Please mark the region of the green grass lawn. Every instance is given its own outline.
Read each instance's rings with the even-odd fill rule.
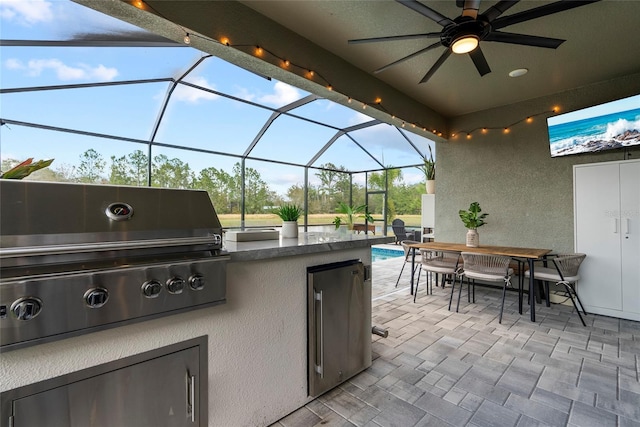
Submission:
[[[281,219],[275,214],[252,214],[245,216],[245,227],[252,227],[281,226]],[[313,214],[308,216],[308,225],[331,225],[336,214]],[[218,216],[224,228],[240,227],[240,214],[220,214]],[[402,219],[407,227],[420,227],[421,215],[400,215],[396,217]],[[377,226],[382,226],[382,222],[375,221]],[[298,224],[303,225],[304,221],[302,217]],[[357,222],[364,222],[362,219]],[[389,222],[388,227],[392,226]]]

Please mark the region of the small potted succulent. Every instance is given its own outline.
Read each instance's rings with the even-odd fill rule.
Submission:
[[[478,202],[472,202],[468,210],[459,210],[459,215],[464,225],[468,230],[466,238],[466,246],[473,247],[479,247],[479,236],[477,232],[477,228],[487,223],[483,220],[489,215],[486,213],[481,213],[482,211]]]
[[[297,205],[293,204],[284,204],[278,208],[275,212],[282,220],[283,222],[281,233],[282,238],[298,238],[298,218],[302,215],[302,211]]]

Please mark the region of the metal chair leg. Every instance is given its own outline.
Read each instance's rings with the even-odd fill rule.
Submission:
[[[455,284],[453,284],[451,290],[451,294],[449,303],[449,307],[448,310],[451,311],[452,300],[453,298],[455,286]],[[462,282],[461,280],[460,286],[462,286]]]
[[[459,306],[461,297],[462,287],[463,287],[461,282],[459,290],[457,303],[456,312],[459,312]],[[454,286],[454,284],[452,284],[452,289]]]
[[[574,288],[570,285],[566,283],[564,283],[565,288],[567,291],[577,313],[584,327],[585,326],[586,328],[586,324],[576,304],[576,302],[573,297],[574,293],[584,312],[584,309]],[[585,315],[587,314],[585,311]]]
[[[501,324],[503,313],[505,298],[506,297],[507,283],[505,282],[503,286],[503,290],[502,301],[499,318],[499,323]]]
[[[395,285],[396,289],[398,285],[404,269],[407,263],[405,258],[405,262],[404,262],[399,275],[396,283]]]

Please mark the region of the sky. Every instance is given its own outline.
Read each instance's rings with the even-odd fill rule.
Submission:
[[[180,84],[171,95],[165,112],[161,108],[170,88],[168,81],[142,84],[6,93],[0,95],[0,118],[148,141],[156,121],[161,120],[155,141],[182,147],[190,147],[238,155],[243,154],[272,114],[271,110]],[[2,89],[95,83],[114,83],[139,79],[178,78],[206,54],[189,47],[169,48],[17,47],[2,46],[0,50],[0,85]],[[137,28],[66,0],[0,0],[0,37],[4,40],[69,40],[83,33],[115,33]],[[300,116],[329,124],[333,129],[282,115],[273,122],[249,155],[257,157],[306,164],[342,128],[373,120],[360,112],[326,100],[318,100],[290,112]],[[97,149],[105,159],[130,153],[136,149],[147,150],[140,144],[10,125],[0,129],[0,158],[23,159],[29,157],[56,159],[53,166],[78,164],[80,154],[90,148]],[[206,59],[184,78],[185,82],[268,107],[279,108],[310,94],[283,82],[266,79],[214,57]],[[421,155],[428,154],[428,145],[435,146],[430,140],[386,124],[380,124],[350,134],[383,165],[403,166],[421,163]],[[353,170],[376,169],[380,166],[346,136],[341,136],[314,164],[332,163]],[[303,168],[249,160],[248,166],[257,169],[274,190],[281,194],[290,186],[304,183]],[[159,147],[154,153],[180,158],[196,171],[212,166],[230,171],[238,158]],[[415,167],[403,171],[406,183],[422,182],[424,177]],[[417,147],[418,151],[408,143],[407,138]]]

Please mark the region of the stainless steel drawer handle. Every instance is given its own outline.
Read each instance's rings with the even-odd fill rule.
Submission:
[[[195,401],[196,400],[195,395],[195,385],[196,379],[195,375],[191,375],[187,371],[187,415],[190,416],[191,422],[195,423],[196,404]]]
[[[323,289],[319,293],[314,291],[314,299],[319,303],[319,319],[320,333],[319,332],[320,340],[320,346],[319,350],[320,358],[320,363],[315,365],[315,369],[316,373],[320,375],[320,378],[324,379],[324,347],[323,314]],[[318,317],[316,314],[316,321]]]

